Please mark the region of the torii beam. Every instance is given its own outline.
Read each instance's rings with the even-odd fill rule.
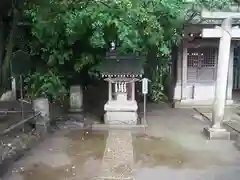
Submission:
[[[203,10],[201,13],[201,17],[204,19],[217,19],[215,20],[219,19],[220,20],[228,18],[239,19],[240,19],[240,13],[236,12],[220,12],[222,11],[216,12],[210,12],[206,10]]]
[[[203,29],[202,32],[202,37],[205,38],[221,38],[223,35],[222,28],[218,26],[215,26],[217,27],[211,29],[209,28]],[[231,38],[234,40],[236,40],[240,38],[240,29],[237,25],[236,27],[234,27],[230,30]]]
[[[210,12],[202,11],[202,18],[213,19],[224,19],[222,23],[221,27],[217,27],[213,29],[203,29],[202,34],[202,38],[220,38],[219,47],[218,59],[217,72],[217,78],[215,88],[215,96],[213,105],[213,109],[212,124],[211,128],[205,128],[204,130],[207,134],[210,139],[219,138],[230,139],[230,133],[225,130],[222,126],[222,123],[224,118],[225,100],[226,102],[227,83],[229,66],[231,41],[233,39],[240,39],[240,29],[237,27],[232,28],[232,18],[240,19],[240,13],[222,12]]]

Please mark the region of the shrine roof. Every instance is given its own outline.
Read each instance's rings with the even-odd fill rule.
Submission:
[[[114,52],[109,52],[111,53],[107,53],[106,59],[102,61],[98,68],[102,76],[113,77],[137,77],[142,75],[143,73],[144,58],[143,56],[127,55],[121,56]]]

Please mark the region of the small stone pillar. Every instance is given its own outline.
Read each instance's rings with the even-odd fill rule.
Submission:
[[[186,93],[187,77],[187,73],[188,69],[187,64],[187,50],[189,50],[185,47],[181,47],[183,48],[182,55],[183,61],[182,59],[181,78],[182,83],[181,88],[181,100],[186,100]]]
[[[49,125],[50,119],[50,114],[49,103],[48,99],[44,98],[38,98],[33,101],[33,107],[35,114],[39,113],[40,111],[40,115],[36,117],[36,130],[41,133],[43,133],[47,132],[47,129]]]
[[[74,85],[76,86],[71,86],[70,89],[70,107],[69,111],[72,112],[82,112],[83,100],[83,94],[82,87],[79,85]]]
[[[16,91],[17,93],[16,88],[16,78],[15,77],[11,77],[11,83],[12,95],[11,100],[16,100],[17,98]]]
[[[112,82],[110,81],[108,81],[108,85],[109,83],[108,88],[109,86],[108,93],[108,100],[111,101],[112,99]]]

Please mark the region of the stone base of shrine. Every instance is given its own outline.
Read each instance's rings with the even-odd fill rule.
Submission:
[[[208,128],[205,128],[204,127],[203,132],[209,139],[225,140],[230,140],[230,132],[229,132],[225,129]]]
[[[106,112],[104,116],[104,120],[105,124],[116,124],[114,125],[120,124],[118,125],[127,124],[136,125],[138,122],[138,115],[137,111],[138,107],[136,101],[109,101],[105,104],[104,109]]]
[[[115,125],[120,124],[137,125],[138,121],[138,116],[137,112],[128,112],[114,111],[116,112],[112,111],[107,111],[109,112],[106,112],[104,116],[104,120],[105,124],[113,124]]]

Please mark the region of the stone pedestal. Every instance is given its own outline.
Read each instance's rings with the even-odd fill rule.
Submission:
[[[105,104],[104,109],[106,112],[104,116],[105,125],[106,124],[127,124],[136,125],[137,123],[138,118],[137,109],[138,109],[137,102],[135,101],[109,101]],[[119,98],[124,98],[121,96],[119,96]]]
[[[35,112],[35,113],[39,113],[40,111],[40,115],[36,118],[36,127],[37,131],[42,132],[40,133],[45,132],[46,132],[49,125],[50,119],[50,114],[49,103],[48,99],[44,98],[39,98],[33,101],[33,108]]]
[[[230,131],[229,133],[226,129],[220,128],[204,128],[203,133],[204,131],[204,133],[209,139],[230,140]]]
[[[70,89],[70,106],[69,111],[72,112],[82,112],[83,100],[83,93],[82,89],[80,85],[75,85],[77,86],[71,86]]]

